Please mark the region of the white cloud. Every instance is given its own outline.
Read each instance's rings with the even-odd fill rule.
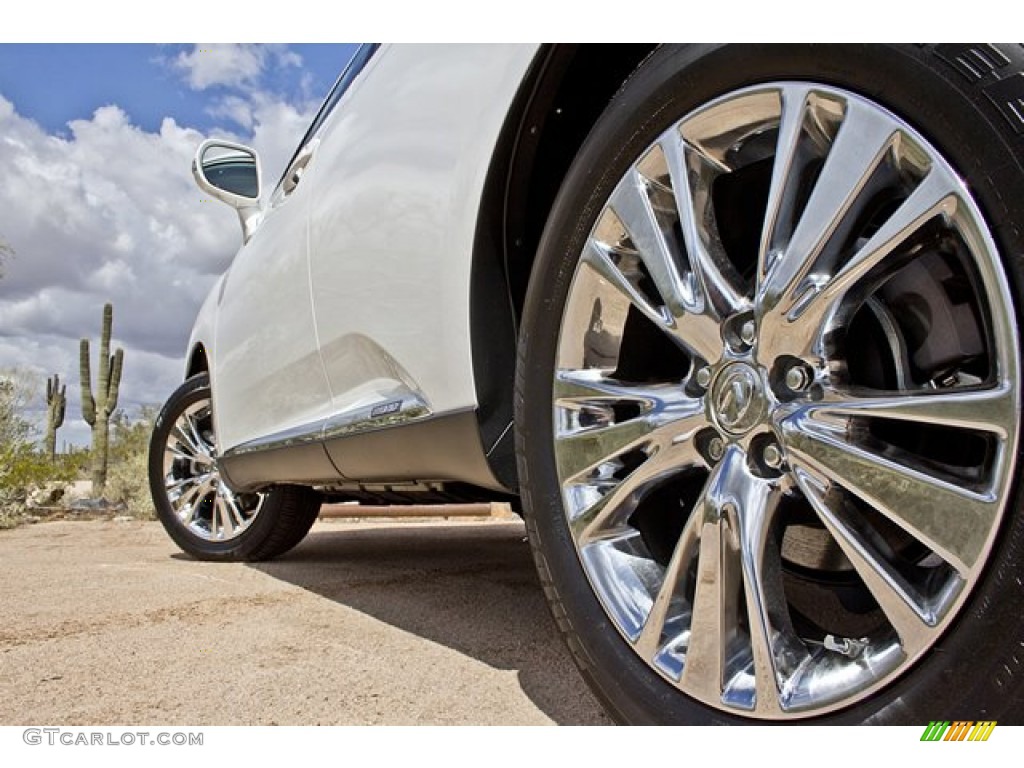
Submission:
[[[194,90],[203,90],[216,86],[222,86],[241,89],[255,87],[268,65],[280,67],[302,66],[301,56],[283,46],[244,44],[208,44],[194,46],[191,51],[182,51],[174,60],[174,67],[182,73],[188,85]]]
[[[200,90],[219,85],[241,87],[256,81],[263,69],[266,56],[264,49],[254,45],[236,44],[196,46],[190,51],[180,53],[175,60],[175,66],[185,75],[186,81],[193,90]]]
[[[56,372],[69,382],[67,425],[60,437],[84,444],[89,437],[79,420],[78,341],[82,336],[98,339],[102,304],[114,303],[114,339],[126,352],[120,404],[133,412],[139,405],[161,403],[181,379],[186,340],[198,308],[217,275],[224,270],[241,240],[237,217],[228,207],[207,201],[191,179],[190,164],[195,148],[206,136],[167,117],[156,132],[142,130],[117,106],[100,107],[90,119],[71,121],[66,137],[52,135],[22,115],[0,94],[0,230],[17,255],[6,263],[0,286],[0,367],[21,366],[35,371],[41,378]],[[250,143],[262,153],[267,180],[273,184],[311,117],[311,106],[294,107],[267,93],[254,93],[247,102],[250,117],[245,134],[231,137]]]
[[[217,101],[206,109],[207,114],[215,118],[224,118],[229,119],[246,129],[251,129],[254,119],[252,102],[237,95],[228,95]]]

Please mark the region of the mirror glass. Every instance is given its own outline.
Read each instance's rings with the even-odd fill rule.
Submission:
[[[220,145],[211,145],[204,150],[201,160],[203,174],[210,184],[229,193],[256,200],[259,196],[259,181],[256,157],[253,152]]]

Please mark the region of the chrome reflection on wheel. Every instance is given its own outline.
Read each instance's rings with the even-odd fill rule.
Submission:
[[[176,420],[169,433],[164,450],[163,475],[167,497],[181,525],[195,535],[206,541],[219,542],[229,541],[241,535],[252,523],[260,510],[261,498],[258,494],[236,494],[222,481],[215,461],[216,445],[209,399],[203,399],[187,407]]]
[[[939,152],[900,118],[854,94],[817,84],[777,83],[734,92],[686,116],[648,148],[618,183],[593,226],[574,275],[560,330],[554,390],[555,457],[568,526],[589,583],[618,631],[648,665],[684,693],[723,711],[763,718],[808,717],[855,703],[894,679],[936,642],[971,593],[986,562],[1009,496],[1018,439],[1019,347],[1012,304],[995,244],[969,192]]]

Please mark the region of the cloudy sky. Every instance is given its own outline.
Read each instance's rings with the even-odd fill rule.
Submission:
[[[94,361],[103,303],[114,304],[114,343],[126,349],[120,404],[131,416],[143,404],[160,404],[181,380],[185,346],[194,316],[214,279],[224,270],[241,240],[235,211],[205,200],[191,178],[190,161],[198,143],[213,135],[250,143],[261,153],[266,180],[272,187],[319,104],[356,46],[328,45],[0,45],[0,239],[14,249],[0,277],[0,369],[18,367],[31,370],[41,379],[56,372],[69,382],[67,418],[59,439],[87,445],[89,428],[81,421],[78,388],[78,339],[92,338]]]

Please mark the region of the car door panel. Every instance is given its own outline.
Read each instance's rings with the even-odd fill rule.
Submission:
[[[331,412],[331,394],[318,350],[309,287],[307,236],[309,190],[300,183],[289,196],[280,193],[267,211],[256,235],[238,253],[226,278],[219,304],[214,381],[214,394],[222,452],[226,452],[254,440],[321,422]]]
[[[376,407],[395,409],[391,423],[472,409],[476,406],[470,347],[469,280],[477,211],[489,161],[512,98],[536,52],[535,46],[385,46],[343,99],[324,127],[321,152],[304,179],[311,187],[310,271],[315,317],[324,365],[333,394],[334,423],[361,425],[359,415]],[[371,420],[361,426],[380,426]]]

